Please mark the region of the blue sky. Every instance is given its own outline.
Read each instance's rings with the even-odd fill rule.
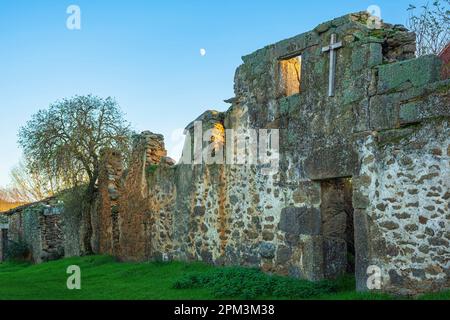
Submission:
[[[180,142],[172,139],[172,133],[177,132],[207,109],[226,110],[228,106],[222,101],[233,96],[233,78],[242,56],[266,45],[312,29],[318,24],[347,13],[365,10],[371,5],[379,5],[382,17],[387,22],[405,24],[407,17],[406,9],[410,3],[419,4],[424,2],[415,0],[348,0],[342,1],[210,0],[109,0],[0,0],[0,129],[1,143],[0,170],[0,187],[9,184],[9,171],[20,160],[21,152],[16,143],[18,130],[34,113],[59,99],[77,94],[90,94],[115,97],[136,131],[148,130],[164,134],[170,155],[175,156]],[[67,7],[73,3],[81,8],[81,30],[66,29]],[[199,55],[201,47],[207,51],[205,56]]]

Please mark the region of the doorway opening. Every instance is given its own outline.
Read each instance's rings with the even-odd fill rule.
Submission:
[[[322,227],[323,245],[324,267],[324,274],[325,278],[335,278],[343,274],[355,272],[355,256],[354,233],[354,211],[352,201],[352,182],[351,178],[339,178],[321,181],[321,205]]]

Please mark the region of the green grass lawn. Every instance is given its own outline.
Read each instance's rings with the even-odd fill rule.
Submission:
[[[267,283],[279,284],[289,290],[285,296],[279,292],[273,295],[255,295],[256,299],[290,299],[289,294],[296,294],[295,290],[306,290],[309,299],[394,299],[388,295],[369,293],[356,293],[353,289],[355,280],[347,276],[325,286],[318,287],[314,284],[299,280],[268,276],[251,269],[237,268],[218,268],[199,263],[184,263],[180,262],[162,263],[158,262],[146,263],[117,263],[114,258],[103,256],[91,256],[79,258],[72,258],[36,265],[14,262],[0,263],[0,299],[4,300],[13,299],[81,299],[85,300],[94,299],[108,300],[121,299],[133,300],[152,299],[215,299],[219,298],[236,299],[243,298],[238,290],[234,296],[226,296],[230,291],[229,281],[249,282],[237,287],[267,286]],[[81,269],[81,290],[68,290],[66,286],[67,277],[66,270],[69,265],[78,265]],[[450,299],[450,292],[421,297],[425,299]],[[322,294],[320,290],[330,291],[330,287],[335,292]],[[228,277],[224,282],[222,277]]]

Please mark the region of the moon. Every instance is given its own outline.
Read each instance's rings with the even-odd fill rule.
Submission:
[[[200,54],[201,56],[205,56],[206,54],[206,50],[203,48],[200,49]]]

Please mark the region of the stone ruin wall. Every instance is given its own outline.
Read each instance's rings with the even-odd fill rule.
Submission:
[[[382,290],[402,294],[412,294],[449,288],[449,163],[449,80],[441,79],[441,62],[435,55],[414,59],[415,37],[402,26],[385,24],[376,30],[366,28],[367,14],[352,14],[321,24],[312,31],[266,47],[245,57],[235,76],[235,97],[229,100],[232,105],[225,113],[209,111],[199,117],[204,130],[216,128],[216,136],[205,142],[204,147],[214,140],[219,145],[228,145],[223,129],[280,129],[280,166],[278,174],[264,175],[262,165],[176,165],[167,157],[162,136],[147,131],[137,137],[128,169],[124,170],[122,156],[114,150],[104,150],[96,203],[91,213],[92,232],[91,244],[96,253],[113,255],[123,260],[139,261],[152,259],[200,260],[219,265],[239,265],[261,267],[264,271],[316,280],[334,277],[348,270],[347,248],[354,247],[357,288],[366,291],[367,267],[373,265],[382,269]],[[301,92],[286,97],[287,87],[282,78],[281,61],[301,53]],[[80,221],[62,214],[65,255],[80,255]],[[336,92],[334,97],[327,97],[329,56],[320,50],[328,44],[333,32],[344,45],[337,51]],[[10,218],[11,234],[23,234],[22,214]],[[192,123],[186,130],[193,135],[194,129]],[[186,140],[188,149],[193,142]],[[37,233],[28,231],[29,237]]]
[[[373,131],[355,134],[355,140],[359,155],[360,169],[354,180],[355,233],[360,245],[361,275],[369,264],[382,266],[383,277],[386,279],[385,290],[396,291],[403,294],[432,291],[449,287],[450,259],[449,194],[450,178],[449,81],[432,81],[439,79],[439,67],[433,67],[437,62],[434,57],[429,56],[379,67],[377,89],[372,96],[370,103],[386,111],[374,116]],[[387,111],[391,112],[389,117],[384,116]]]
[[[2,229],[7,231],[7,243],[3,243],[4,239],[0,240],[0,247],[5,248],[10,245],[23,243],[27,245],[29,250],[29,258],[35,263],[39,263],[64,257],[64,244],[63,221],[61,217],[62,207],[57,204],[55,199],[48,199],[30,206],[28,206],[10,211],[7,217],[3,217],[4,222]],[[1,257],[6,258],[5,252]]]
[[[435,291],[449,286],[450,262],[450,218],[449,202],[450,194],[450,169],[449,165],[450,151],[450,121],[431,120],[404,132],[394,138],[381,136],[377,134],[369,134],[357,140],[362,164],[360,174],[357,178],[360,182],[358,192],[359,201],[355,210],[355,223],[361,264],[359,272],[363,273],[365,268],[369,265],[381,266],[384,278],[389,280],[385,285],[385,290],[397,291],[403,294],[413,294],[417,292]]]
[[[385,24],[380,31],[365,28],[365,14],[347,16],[322,24],[312,31],[264,48],[244,58],[244,64],[237,69],[235,80],[235,95],[230,109],[224,113],[209,111],[196,120],[203,121],[203,131],[210,128],[249,128],[280,129],[281,160],[279,174],[264,176],[259,165],[175,165],[145,161],[155,147],[142,142],[136,145],[132,165],[118,188],[117,204],[111,207],[110,196],[103,192],[101,202],[106,209],[100,220],[109,219],[108,230],[116,230],[117,250],[109,251],[126,260],[167,259],[200,260],[215,264],[257,266],[266,271],[314,280],[332,277],[345,272],[347,266],[346,249],[350,244],[345,233],[350,218],[333,208],[345,210],[345,198],[352,198],[357,285],[359,290],[366,290],[367,266],[380,266],[383,278],[383,290],[403,294],[412,294],[449,287],[449,217],[448,212],[449,150],[448,120],[449,114],[449,80],[440,80],[441,62],[435,55],[414,59],[415,37],[403,27]],[[293,52],[302,54],[301,93],[286,97],[279,68],[280,59],[291,56]],[[336,96],[331,98],[326,95],[328,81],[328,57],[320,51],[329,41],[331,33],[336,33],[344,46],[337,51]],[[339,195],[335,191],[348,183],[353,187]],[[111,247],[109,234],[100,247]],[[186,130],[194,133],[191,124]]]

